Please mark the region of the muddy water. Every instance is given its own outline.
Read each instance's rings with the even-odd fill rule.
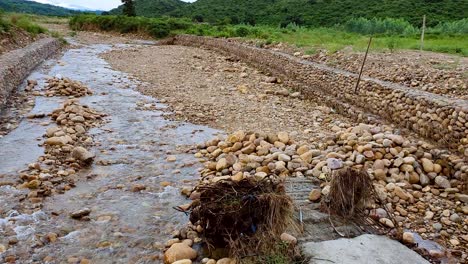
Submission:
[[[21,213],[14,210],[22,191],[10,186],[0,186],[0,203],[0,243],[6,247],[6,252],[0,253],[0,263],[6,256],[14,255],[20,263],[79,263],[83,258],[95,263],[158,263],[161,252],[157,249],[169,238],[175,227],[187,223],[187,217],[172,207],[189,202],[180,193],[180,187],[192,185],[196,181],[198,164],[193,155],[187,153],[188,146],[203,142],[220,132],[206,127],[164,120],[164,106],[153,99],[142,95],[132,89],[142,83],[110,68],[106,62],[99,58],[99,54],[117,48],[128,48],[128,46],[91,45],[69,50],[57,61],[51,62],[51,66],[33,73],[33,77],[39,80],[39,88],[43,87],[46,76],[62,75],[84,83],[94,91],[94,95],[81,98],[80,102],[109,115],[107,123],[90,131],[95,141],[96,159],[92,167],[80,173],[80,179],[76,187],[62,195],[57,195],[46,199],[42,210],[31,215]],[[26,164],[33,162],[42,154],[43,149],[37,146],[39,138],[47,127],[42,124],[47,118],[37,120],[23,120],[19,127],[0,140],[2,148],[0,155],[0,174],[11,180],[16,176],[14,172],[25,168]],[[36,107],[31,111],[48,113],[66,98],[50,98],[36,97]],[[70,212],[86,207],[91,209],[90,221],[77,221],[69,217]],[[53,243],[41,243],[41,237],[50,233],[58,233],[58,240]],[[146,189],[140,192],[132,192],[134,184],[142,184]],[[167,155],[175,155],[178,159],[174,162],[166,162]],[[19,242],[14,245],[8,245],[8,241],[16,238]],[[162,187],[162,181],[172,182],[170,186]]]

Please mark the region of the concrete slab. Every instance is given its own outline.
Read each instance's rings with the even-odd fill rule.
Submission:
[[[384,236],[369,235],[367,234],[351,239],[342,239],[319,242],[308,242],[301,245],[303,253],[306,257],[311,257],[310,264],[373,264],[377,263],[382,264],[399,264],[403,263],[420,264],[428,264],[429,262],[413,251],[397,241],[388,238]]]

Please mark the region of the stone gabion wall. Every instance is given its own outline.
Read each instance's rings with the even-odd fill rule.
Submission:
[[[56,38],[44,38],[24,48],[11,51],[0,56],[0,109],[2,109],[5,105],[11,92],[16,89],[29,74],[32,70],[47,58],[55,53],[59,50],[61,44]]]
[[[358,121],[374,122],[378,116],[401,127],[407,128],[417,133],[421,136],[435,141],[441,145],[450,149],[459,151],[468,157],[468,101],[453,99],[438,95],[367,77],[362,78],[359,91],[355,93],[355,86],[358,78],[356,74],[308,61],[280,52],[250,46],[233,40],[184,35],[180,35],[173,39],[171,44],[199,47],[205,47],[235,56],[265,71],[281,77],[299,90],[306,96],[312,98],[318,98],[339,112]]]

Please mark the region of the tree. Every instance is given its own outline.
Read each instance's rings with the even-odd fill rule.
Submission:
[[[129,16],[136,16],[135,7],[133,1],[134,0],[121,0],[123,4],[123,11],[122,11],[124,15]]]

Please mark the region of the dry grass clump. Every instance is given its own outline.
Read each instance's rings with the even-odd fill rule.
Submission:
[[[210,249],[221,248],[227,248],[231,256],[239,259],[254,255],[268,254],[275,248],[281,234],[288,228],[296,226],[293,215],[294,211],[293,203],[290,197],[286,195],[282,183],[273,183],[267,180],[257,181],[253,179],[245,179],[239,182],[221,181],[197,187],[197,191],[200,195],[199,201],[190,216],[190,222],[200,224],[204,228],[203,235],[207,244]]]
[[[326,204],[331,214],[337,215],[346,219],[353,219],[357,217],[365,217],[365,206],[369,201],[373,200],[374,191],[371,178],[369,176],[365,171],[348,168],[344,168],[344,169],[336,171],[331,181],[330,192]]]

